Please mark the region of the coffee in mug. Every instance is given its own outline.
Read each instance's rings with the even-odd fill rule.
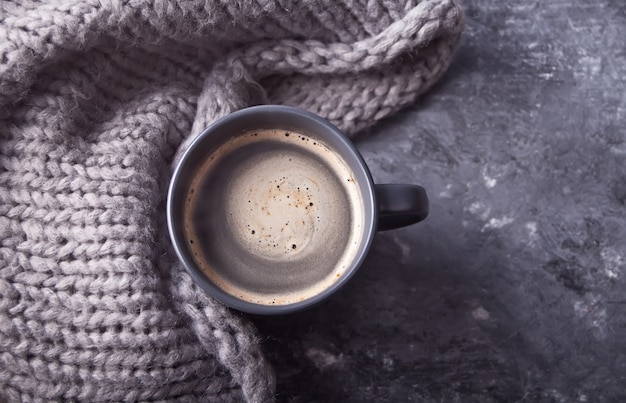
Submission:
[[[300,302],[318,294],[340,278],[358,252],[358,246],[363,238],[365,222],[363,196],[354,181],[352,170],[342,158],[313,133],[306,133],[280,128],[253,130],[242,133],[217,146],[200,166],[190,184],[184,208],[184,234],[195,263],[210,280],[229,294],[248,302],[264,305],[282,305]]]

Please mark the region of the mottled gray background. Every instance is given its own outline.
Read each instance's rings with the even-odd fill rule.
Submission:
[[[525,1],[465,0],[467,29],[453,65],[441,83],[417,104],[362,135],[357,141],[377,182],[411,182],[425,185],[431,198],[431,216],[422,224],[378,235],[368,259],[356,277],[336,298],[308,312],[279,318],[253,318],[265,340],[265,348],[277,370],[279,401],[496,401],[613,402],[626,400],[626,117],[626,0]]]

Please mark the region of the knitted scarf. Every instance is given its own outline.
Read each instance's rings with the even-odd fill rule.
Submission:
[[[323,116],[350,135],[399,110],[433,85],[448,66],[462,28],[462,12],[454,0],[207,0],[203,1],[133,0],[19,0],[0,3],[0,401],[136,401],[161,400],[261,402],[274,399],[274,372],[261,352],[259,337],[247,319],[215,302],[193,283],[173,254],[165,227],[164,202],[172,166],[186,142],[214,120],[240,108],[262,103],[295,105]]]

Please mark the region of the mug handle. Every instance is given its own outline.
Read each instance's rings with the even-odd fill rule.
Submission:
[[[423,220],[428,216],[429,210],[429,201],[425,189],[419,185],[399,184],[375,184],[375,192],[378,204],[379,216],[377,231],[382,231],[394,229],[413,224]]]

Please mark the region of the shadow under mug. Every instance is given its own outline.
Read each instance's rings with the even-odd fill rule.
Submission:
[[[406,184],[374,184],[367,165],[353,143],[337,128],[321,117],[298,108],[275,105],[264,105],[239,110],[219,120],[207,128],[194,140],[178,162],[171,180],[167,200],[167,218],[169,234],[178,258],[196,283],[211,296],[234,309],[253,314],[285,314],[305,309],[324,301],[348,282],[364,261],[377,230],[388,230],[419,222],[428,216],[429,204],[425,190],[421,186]],[[311,181],[318,188],[316,194],[309,192],[307,202],[298,204],[301,209],[323,208],[308,201],[317,198],[325,199],[326,213],[336,218],[327,226],[328,240],[316,233],[310,236],[310,250],[279,236],[279,228],[267,229],[265,235],[232,217],[234,210],[252,219],[265,219],[267,205],[236,192],[240,177],[250,176],[245,187],[262,187],[264,191],[296,191],[295,185],[281,174],[295,165],[309,161],[308,170],[325,165],[312,143],[342,163],[349,173],[348,183],[334,184],[323,180]],[[284,214],[287,218],[297,201],[284,192],[280,198],[282,205],[274,204],[274,214]],[[258,245],[278,246],[282,254],[267,255],[257,254],[256,243],[245,243],[259,234]],[[296,143],[300,138],[311,150],[311,155]],[[303,238],[292,225],[289,229],[292,237]],[[349,184],[354,200],[347,200],[345,189]],[[252,166],[245,169],[248,160],[256,160]],[[268,165],[270,158],[276,158],[275,165]],[[358,215],[351,211],[358,203]],[[267,139],[258,141],[265,133]],[[322,239],[313,243],[315,236]],[[278,203],[275,194],[272,203]],[[204,215],[195,212],[204,209]],[[302,227],[301,232],[312,229]],[[336,267],[341,259],[342,267]]]

